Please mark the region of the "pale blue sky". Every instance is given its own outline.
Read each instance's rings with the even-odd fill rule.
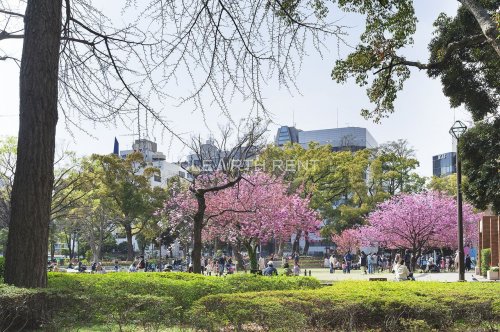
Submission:
[[[329,52],[323,52],[323,59],[311,48],[305,58],[297,82],[300,93],[279,89],[274,83],[265,88],[265,102],[273,115],[269,135],[269,142],[273,139],[278,125],[292,125],[294,116],[296,127],[306,130],[332,128],[337,126],[337,109],[339,126],[356,126],[368,128],[378,143],[402,138],[407,139],[415,149],[421,165],[418,171],[421,175],[430,176],[432,172],[432,155],[451,151],[451,138],[448,131],[455,118],[468,121],[470,117],[463,109],[451,110],[447,98],[442,94],[440,81],[428,79],[424,71],[412,70],[412,76],[405,85],[404,91],[400,93],[396,102],[396,112],[380,124],[376,124],[361,117],[359,109],[370,108],[364,89],[353,84],[339,85],[330,79],[330,73],[338,56],[336,42],[332,39]],[[132,136],[118,136],[132,133],[126,128],[107,128],[102,125],[85,124],[97,139],[91,137],[74,129],[74,138],[69,134],[61,116],[57,131],[57,138],[59,143],[69,144],[69,148],[81,155],[93,153],[111,153],[113,146],[114,137],[117,136],[121,149],[128,149],[132,142]],[[17,135],[18,127],[18,67],[11,61],[0,61],[0,135]],[[416,10],[419,21],[414,45],[404,52],[411,59],[426,61],[428,56],[427,45],[432,35],[432,23],[441,11],[453,15],[459,2],[451,0],[420,0],[415,2]],[[169,120],[178,133],[209,135],[200,113],[194,112],[188,104],[180,108],[173,106],[177,103],[173,100],[171,105],[163,105],[163,116]],[[161,137],[161,133],[158,129],[149,136],[157,140],[159,147],[171,161],[177,161],[189,151],[178,141],[171,141],[169,137]],[[345,15],[342,24],[352,26],[351,34],[347,39],[352,46],[356,44],[362,23],[359,17]],[[218,124],[227,122],[214,105],[207,105],[207,125],[215,131]],[[248,104],[236,100],[230,105],[234,120],[244,116],[248,109]],[[22,45],[22,41],[1,41],[0,48],[14,53],[19,52]],[[340,49],[341,56],[347,54],[349,48],[344,47]]]

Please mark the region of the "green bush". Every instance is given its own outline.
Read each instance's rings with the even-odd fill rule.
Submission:
[[[90,324],[97,324],[106,322],[108,317],[119,317],[125,319],[125,323],[133,323],[141,321],[137,315],[145,318],[149,316],[154,317],[162,316],[161,308],[170,308],[168,317],[163,318],[163,322],[182,324],[188,322],[190,318],[185,314],[196,300],[211,294],[236,293],[251,291],[312,289],[320,288],[320,282],[313,278],[299,277],[266,277],[240,274],[224,277],[206,277],[198,274],[180,273],[128,273],[84,274],[49,273],[48,286],[48,291],[55,296],[64,297],[63,303],[72,298],[73,302],[62,308],[63,312],[57,316],[65,317],[57,322],[59,326],[65,326],[74,321],[84,321]],[[138,305],[140,310],[129,312],[124,309]],[[150,299],[150,306],[143,302],[144,297]],[[124,312],[128,313],[123,317],[118,314]],[[151,302],[153,298],[157,299]]]
[[[418,327],[433,329],[441,329],[445,327],[452,327],[455,322],[473,326],[480,322],[498,322],[500,318],[500,285],[476,283],[432,283],[388,282],[384,283],[362,282],[337,282],[333,286],[316,290],[252,292],[253,293],[211,295],[194,302],[189,316],[198,318],[191,323],[196,327],[212,330],[229,328],[244,329],[249,327],[273,330],[300,331],[306,326],[310,330],[362,330],[374,328],[390,331],[419,330]]]
[[[31,290],[0,284],[0,331],[13,331],[33,328],[38,326],[40,322],[44,320],[46,313],[46,293],[36,290]]]
[[[491,256],[491,249],[489,248],[487,249],[482,249],[481,252],[481,273],[485,278],[487,274],[487,272],[490,268]]]

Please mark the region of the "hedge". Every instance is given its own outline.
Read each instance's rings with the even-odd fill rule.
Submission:
[[[261,329],[275,331],[325,330],[349,331],[376,328],[388,331],[398,331],[407,330],[424,331],[434,329],[446,330],[457,324],[473,327],[479,324],[498,324],[500,320],[500,284],[482,283],[382,282],[339,282],[330,287],[317,290],[293,291],[273,291],[257,293],[227,294],[210,295],[195,302],[189,315],[199,318],[193,322],[195,327],[212,331],[228,328],[239,330]]]
[[[385,282],[350,281],[335,283],[331,286],[321,288],[317,280],[305,277],[266,277],[250,275],[235,275],[222,278],[183,273],[111,273],[102,275],[55,273],[49,273],[48,288],[43,290],[27,290],[0,284],[0,331],[10,324],[20,331],[24,328],[41,326],[48,330],[67,330],[106,324],[136,326],[148,331],[170,326],[191,327],[204,330],[305,331],[356,330],[377,329],[385,331],[424,331],[433,329],[446,330],[459,324],[469,327],[481,324],[492,327],[500,323],[500,283],[479,283]]]
[[[21,330],[37,327],[45,319],[44,314],[46,311],[44,307],[46,302],[46,297],[44,292],[37,290],[31,290],[13,287],[4,284],[0,284],[0,331]]]
[[[13,293],[0,292],[0,302],[7,307],[12,303],[12,308],[7,312],[17,312],[18,322],[29,322],[30,326],[38,324],[56,326],[60,329],[72,327],[76,322],[85,325],[99,324],[111,322],[118,324],[131,324],[140,326],[161,325],[182,325],[190,323],[190,318],[186,314],[196,300],[211,294],[234,293],[253,291],[313,289],[321,287],[319,281],[313,278],[303,277],[266,277],[251,275],[235,275],[222,278],[183,273],[124,273],[88,274],[49,273],[48,288],[44,290],[26,290],[3,285]],[[18,303],[25,303],[18,311]],[[39,316],[33,316],[32,312],[37,312]]]

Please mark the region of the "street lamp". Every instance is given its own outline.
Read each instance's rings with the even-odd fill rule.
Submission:
[[[463,234],[463,227],[462,204],[462,197],[461,174],[461,164],[459,152],[459,141],[460,137],[464,134],[468,127],[461,121],[456,121],[450,129],[449,132],[457,141],[456,165],[457,181],[457,204],[458,234],[459,268],[459,281],[464,281],[465,279],[464,253]]]

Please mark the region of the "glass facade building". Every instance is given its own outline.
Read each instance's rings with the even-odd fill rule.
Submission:
[[[299,139],[299,134],[300,130],[294,127],[283,126],[278,129],[278,131],[275,140],[275,144],[278,146],[282,146],[286,144],[288,142],[294,143],[298,143]]]
[[[447,176],[451,174],[456,173],[456,152],[449,152],[442,154],[433,156],[433,175],[439,177],[443,176]]]
[[[283,146],[286,142],[299,143],[305,148],[307,148],[310,142],[315,142],[321,145],[331,144],[333,150],[336,151],[346,150],[355,151],[367,148],[369,149],[379,147],[376,141],[366,128],[356,127],[351,127],[327,129],[306,131],[302,131],[292,127],[282,126],[284,127],[279,128],[275,141],[276,145]]]

